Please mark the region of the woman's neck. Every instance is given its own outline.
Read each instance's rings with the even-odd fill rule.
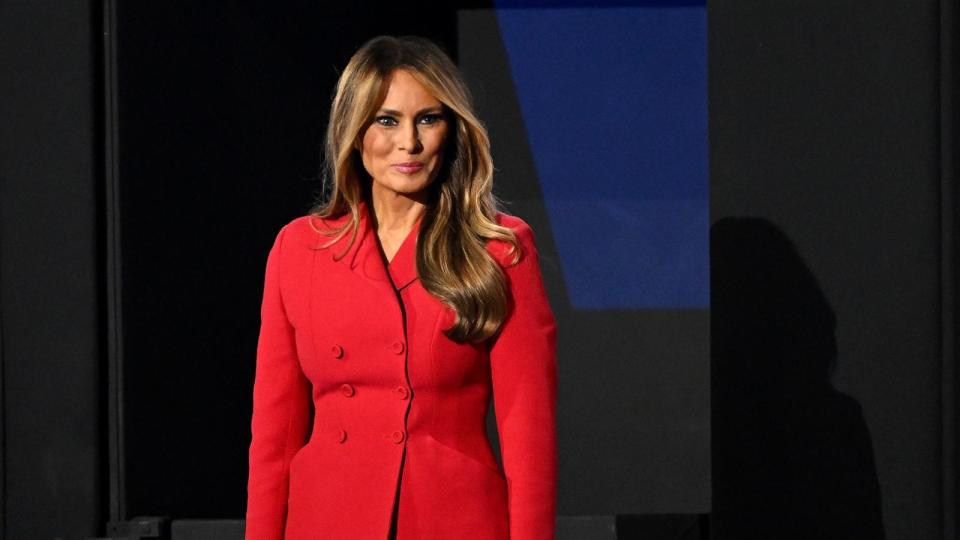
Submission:
[[[375,191],[371,194],[370,209],[375,229],[383,236],[397,234],[404,237],[426,210],[426,205],[415,198],[393,192],[385,194],[380,194]]]

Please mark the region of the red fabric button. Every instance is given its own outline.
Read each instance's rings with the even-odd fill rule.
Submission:
[[[343,349],[340,345],[336,344],[334,344],[331,348],[331,353],[334,358],[341,358],[343,355]]]
[[[405,436],[404,432],[400,431],[396,431],[392,433],[391,438],[394,443],[402,443],[405,438]]]
[[[395,341],[391,346],[391,350],[398,355],[403,353],[405,348],[404,343],[400,341]]]
[[[346,434],[345,430],[341,429],[338,429],[337,434],[336,434],[338,442],[343,443],[346,439],[347,434]]]
[[[398,395],[401,400],[405,400],[407,399],[409,395],[409,391],[406,387],[402,386],[396,387],[396,391]]]
[[[341,392],[342,392],[344,396],[349,397],[353,396],[355,392],[354,388],[349,384],[345,383],[340,386]]]

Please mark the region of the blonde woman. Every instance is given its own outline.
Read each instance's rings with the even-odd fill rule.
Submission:
[[[367,42],[353,56],[339,78],[331,109],[326,144],[326,196],[311,212],[282,226],[267,259],[253,396],[246,527],[247,540],[385,539],[554,539],[556,496],[556,325],[543,285],[533,231],[522,219],[502,212],[492,192],[493,167],[486,130],[473,111],[470,93],[455,65],[442,49],[425,38],[380,36]],[[503,466],[496,461],[484,428],[490,397],[494,402]]]

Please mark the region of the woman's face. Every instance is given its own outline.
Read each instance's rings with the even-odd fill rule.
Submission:
[[[372,190],[379,195],[389,194],[424,195],[428,186],[433,182],[442,164],[449,126],[440,101],[430,94],[408,71],[400,69],[393,72],[385,99],[363,135],[361,153],[363,165],[373,179]]]

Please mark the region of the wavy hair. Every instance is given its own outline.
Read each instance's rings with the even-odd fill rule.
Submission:
[[[454,323],[443,331],[448,338],[459,343],[483,341],[497,334],[508,314],[508,286],[502,269],[486,248],[486,242],[494,239],[509,242],[513,265],[519,260],[522,248],[512,230],[495,222],[502,203],[492,193],[494,170],[486,128],[474,113],[472,96],[458,69],[444,50],[430,40],[417,36],[378,36],[364,43],[351,58],[339,78],[331,105],[324,150],[323,192],[309,214],[324,219],[351,214],[342,226],[316,232],[335,237],[322,247],[330,247],[350,232],[350,239],[340,258],[348,251],[356,239],[360,218],[359,202],[367,197],[372,179],[363,166],[360,152],[362,137],[387,93],[391,74],[398,69],[406,70],[443,104],[444,113],[454,126],[448,133],[444,161],[436,179],[430,184],[427,208],[423,216],[417,240],[416,269],[423,287],[456,313]]]

